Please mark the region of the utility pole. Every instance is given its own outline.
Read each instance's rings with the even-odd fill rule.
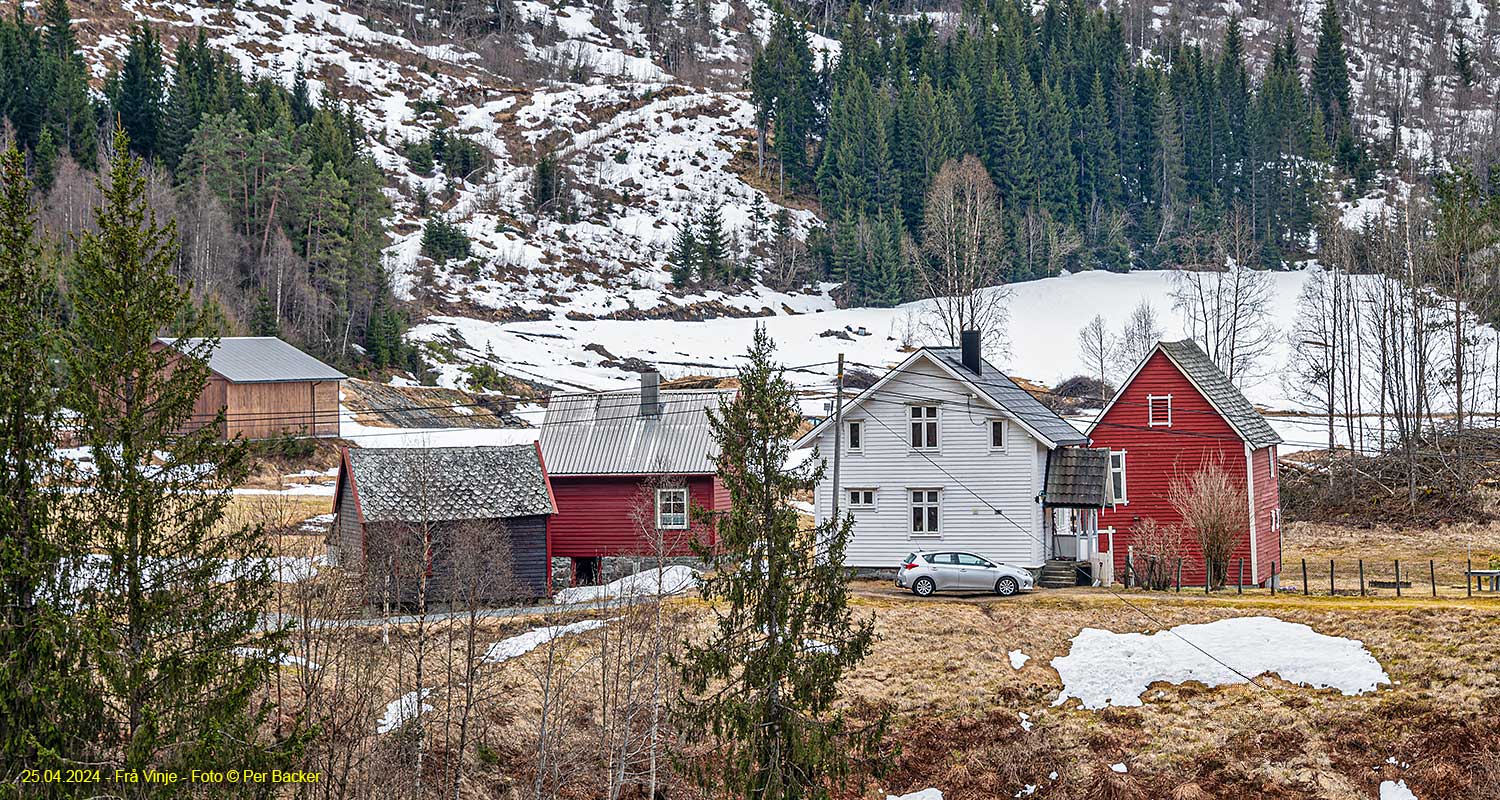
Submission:
[[[834,451],[832,471],[832,519],[837,523],[839,512],[841,490],[840,477],[840,461],[843,438],[842,417],[844,374],[844,354],[840,352],[837,361],[836,394],[834,406]]]

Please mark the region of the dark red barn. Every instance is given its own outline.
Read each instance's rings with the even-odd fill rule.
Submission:
[[[1110,502],[1100,514],[1099,529],[1114,528],[1110,543],[1116,578],[1122,580],[1136,525],[1143,519],[1152,518],[1162,525],[1180,525],[1181,519],[1167,498],[1170,483],[1217,461],[1245,490],[1249,524],[1235,545],[1227,582],[1235,583],[1242,558],[1246,584],[1262,584],[1281,570],[1280,513],[1275,448],[1282,440],[1248,400],[1192,340],[1160,342],[1121,387],[1089,431],[1093,446],[1110,448]],[[1201,553],[1191,532],[1184,532],[1183,583],[1201,585],[1204,578]]]
[[[558,508],[549,525],[551,556],[570,559],[573,583],[590,583],[616,576],[612,558],[653,556],[688,557],[694,538],[711,538],[711,533],[692,524],[689,511],[694,505],[711,511],[728,508],[728,495],[716,474],[714,460],[718,453],[707,415],[733,390],[660,390],[657,373],[643,373],[641,390],[555,395],[550,399],[539,440]]]

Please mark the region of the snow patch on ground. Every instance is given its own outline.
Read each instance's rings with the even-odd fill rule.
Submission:
[[[887,795],[887,800],[943,800],[943,794],[941,790],[934,788],[927,788],[918,791],[898,796],[892,795]]]
[[[425,713],[433,710],[433,706],[423,701],[433,692],[434,688],[424,688],[406,694],[389,703],[377,727],[377,734],[387,734],[399,728],[409,721]]]
[[[596,620],[588,620],[564,625],[541,627],[503,640],[490,645],[482,658],[482,662],[488,664],[500,663],[523,655],[557,638],[568,635],[597,629],[605,625],[604,621]]]
[[[1016,670],[1020,670],[1030,658],[1029,655],[1020,650],[1011,650],[1008,654],[1010,665]]]
[[[319,669],[320,665],[302,657],[284,651],[274,663],[285,666],[300,666],[310,669]],[[270,652],[260,648],[241,647],[234,650],[234,654],[246,659],[258,658],[270,661],[272,656]]]
[[[685,565],[673,565],[657,569],[648,569],[600,586],[580,586],[567,588],[557,592],[553,599],[555,604],[590,602],[604,599],[643,596],[669,596],[682,593],[697,587],[698,583],[697,571]]]
[[[1266,617],[1247,617],[1220,620],[1204,624],[1188,624],[1150,634],[1113,632],[1087,627],[1074,637],[1069,654],[1050,661],[1065,685],[1054,706],[1076,697],[1086,709],[1142,705],[1141,696],[1155,681],[1179,684],[1194,680],[1210,687],[1244,683],[1246,678],[1274,672],[1287,681],[1315,688],[1334,688],[1346,695],[1367,693],[1390,683],[1389,677],[1360,641],[1320,634],[1307,625]]]
[[[1407,786],[1404,780],[1395,781],[1385,780],[1379,785],[1379,800],[1417,800],[1416,796]]]

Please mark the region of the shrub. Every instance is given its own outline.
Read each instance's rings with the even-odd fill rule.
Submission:
[[[1248,530],[1248,503],[1244,488],[1218,462],[1210,462],[1186,477],[1174,478],[1168,487],[1169,501],[1188,529],[1195,533],[1203,557],[1212,570],[1213,586],[1219,587],[1224,585],[1235,541],[1240,532]]]

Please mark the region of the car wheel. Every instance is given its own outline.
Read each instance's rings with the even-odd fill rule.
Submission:
[[[1012,577],[1002,577],[996,582],[995,591],[999,596],[1011,596],[1017,593],[1019,589],[1019,585],[1016,579]]]
[[[932,578],[923,576],[913,581],[912,592],[918,596],[923,597],[931,596],[935,591],[936,587],[935,582]]]

